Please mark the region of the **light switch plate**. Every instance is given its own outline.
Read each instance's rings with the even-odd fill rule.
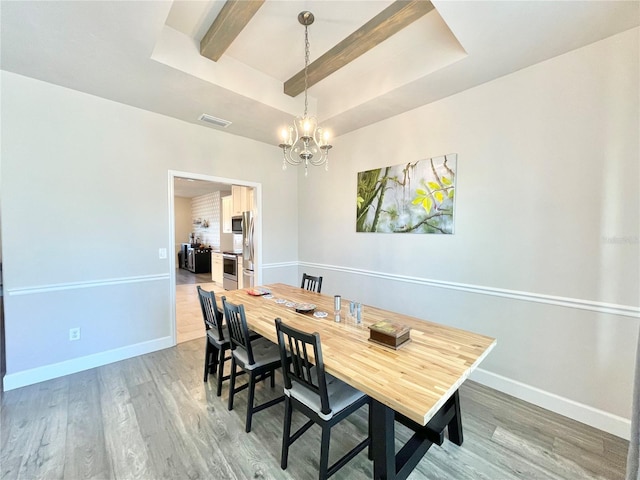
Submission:
[[[165,248],[159,248],[159,259],[166,259],[167,257],[167,249]]]

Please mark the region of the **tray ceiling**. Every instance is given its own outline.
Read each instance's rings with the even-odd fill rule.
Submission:
[[[303,95],[292,97],[284,94],[284,83],[304,66],[303,28],[296,17],[303,10],[311,10],[317,19],[309,28],[312,62],[389,7],[393,1],[295,1],[265,0],[216,62],[200,55],[200,42],[221,11],[225,1],[110,1],[92,2],[56,1],[2,2],[0,13],[2,37],[2,69],[10,71],[216,129],[197,120],[203,112],[234,122],[223,131],[276,145],[278,128],[303,111]],[[433,0],[434,9],[308,89],[310,110],[338,136],[491,80],[639,25],[640,3],[633,1],[584,1],[457,2]]]

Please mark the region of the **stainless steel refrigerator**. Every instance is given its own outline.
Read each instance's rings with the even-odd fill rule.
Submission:
[[[254,287],[254,263],[255,259],[254,254],[254,221],[252,212],[246,210],[243,214],[242,228],[243,226],[243,269],[242,273],[243,277],[243,288]]]

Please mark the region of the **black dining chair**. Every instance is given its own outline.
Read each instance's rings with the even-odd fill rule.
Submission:
[[[322,282],[323,278],[322,276],[311,276],[303,273],[301,285],[301,288],[310,291],[321,293]]]
[[[363,450],[371,444],[371,420],[369,416],[369,430],[367,438],[362,441],[331,466],[328,466],[331,428],[364,405],[368,405],[371,413],[370,398],[365,394],[325,372],[319,333],[306,333],[284,324],[278,317],[275,321],[278,338],[278,343],[283,365],[283,374],[285,386],[285,412],[281,460],[281,466],[283,470],[287,468],[289,447],[314,424],[318,424],[322,429],[319,471],[319,479],[324,480],[331,476]],[[310,419],[291,436],[291,424],[293,408],[299,411]],[[315,365],[309,360],[313,357]],[[285,360],[290,354],[290,361]],[[372,453],[369,448],[369,459]]]
[[[278,346],[263,337],[259,337],[253,340],[251,338],[251,333],[247,325],[245,313],[243,305],[235,305],[226,301],[226,297],[222,296],[222,301],[230,337],[232,354],[231,359],[230,388],[229,392],[228,409],[232,411],[235,394],[248,387],[246,422],[245,429],[247,433],[251,431],[252,419],[253,414],[284,401],[284,395],[274,399],[254,407],[255,383],[270,378],[271,387],[275,387],[275,370],[281,367],[281,358]],[[249,376],[248,383],[236,388],[235,383],[237,365]]]
[[[215,373],[217,367],[217,396],[221,396],[222,382],[229,379],[229,376],[224,377],[224,362],[232,357],[225,357],[227,351],[231,349],[227,327],[223,325],[223,313],[218,309],[214,291],[206,291],[199,286],[197,286],[198,295],[203,316],[206,332],[206,345],[204,367],[204,382],[208,382],[208,373]]]

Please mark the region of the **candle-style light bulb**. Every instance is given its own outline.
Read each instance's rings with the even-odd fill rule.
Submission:
[[[305,136],[309,136],[308,135],[310,129],[310,125],[309,121],[305,119],[304,124],[303,122],[303,127],[305,135]]]
[[[330,136],[330,132],[325,130],[323,135],[324,143],[324,144],[328,144],[329,142]]]
[[[288,139],[288,130],[285,128],[284,127],[281,131],[282,142],[286,144]]]

